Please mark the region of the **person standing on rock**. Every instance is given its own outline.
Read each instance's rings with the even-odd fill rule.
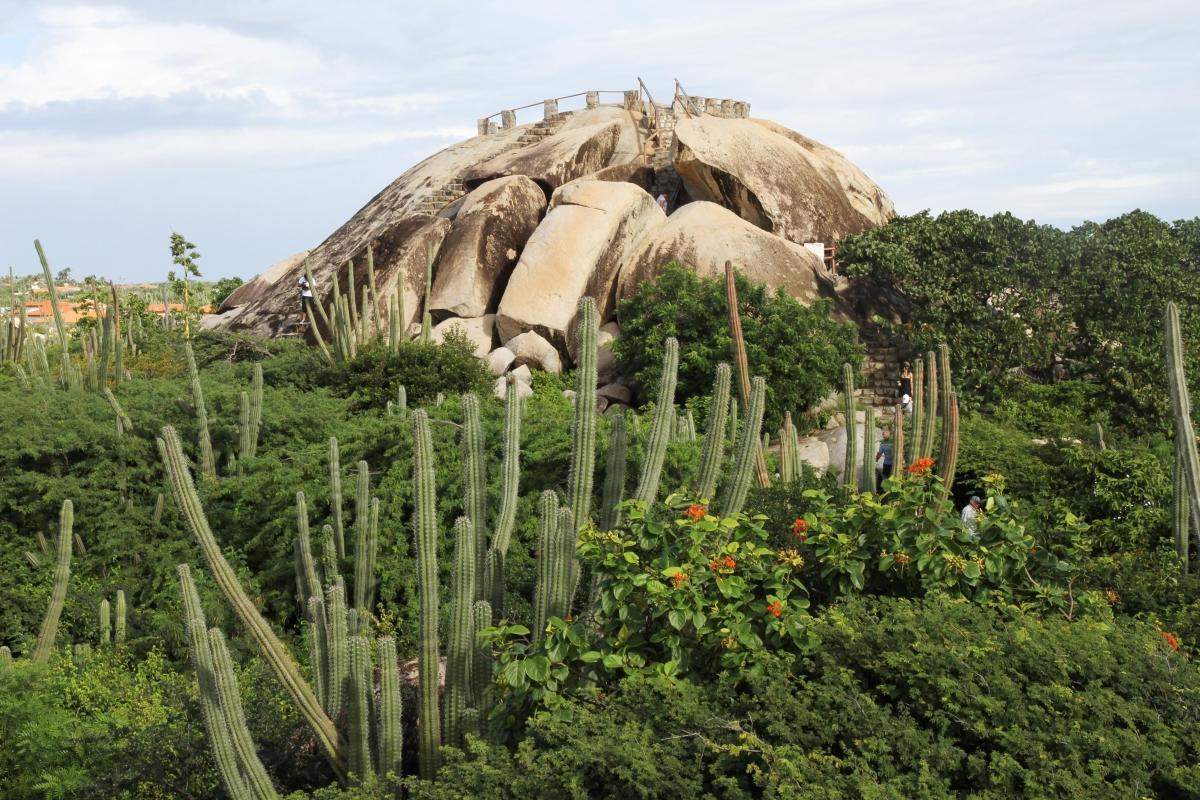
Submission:
[[[906,414],[911,414],[912,410],[913,375],[909,362],[904,362],[902,368],[898,382],[901,404]]]
[[[302,312],[315,321],[315,316],[313,308],[314,301],[312,292],[306,275],[302,274],[299,278],[297,284],[300,294],[302,308]]]
[[[656,201],[659,206],[665,214],[669,213],[668,210],[668,201],[665,193],[660,193],[657,198]]]

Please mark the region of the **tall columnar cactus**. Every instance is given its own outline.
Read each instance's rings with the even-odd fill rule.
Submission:
[[[906,467],[904,421],[905,417],[903,407],[898,403],[894,408],[893,429],[893,477],[901,479],[905,476]]]
[[[369,612],[373,603],[374,578],[372,568],[372,551],[376,549],[378,543],[372,540],[374,532],[371,525],[370,512],[371,499],[370,495],[369,468],[366,461],[359,461],[357,467],[357,475],[355,497],[355,531],[356,535],[355,554],[354,607],[358,612]]]
[[[600,530],[610,531],[619,526],[621,521],[620,504],[623,500],[627,461],[627,447],[625,418],[623,410],[619,409],[611,415],[610,430],[599,519]]]
[[[1181,336],[1178,310],[1174,302],[1168,302],[1164,319],[1169,394],[1174,423],[1176,445],[1182,468],[1182,479],[1176,479],[1176,490],[1182,494],[1176,501],[1177,508],[1183,505],[1185,494],[1191,533],[1200,541],[1200,456],[1197,451],[1195,434],[1191,416],[1192,409],[1186,379],[1183,344]]]
[[[557,605],[558,598],[566,595],[562,582],[564,573],[561,562],[563,553],[562,534],[559,524],[559,508],[557,498],[553,491],[547,490],[542,493],[539,507],[538,578],[535,588],[534,603],[533,634],[536,642],[544,636],[547,620],[561,613]]]
[[[111,313],[113,320],[113,334],[115,383],[119,385],[124,380],[124,368],[123,357],[124,343],[122,335],[119,299],[115,285],[110,282],[110,288],[112,299]]]
[[[943,439],[940,466],[943,482],[942,498],[944,502],[948,500],[954,483],[958,453],[958,439],[959,417],[958,402],[956,394],[951,391],[946,407],[946,417],[944,421]]]
[[[8,646],[0,646],[0,675],[12,668],[13,662],[12,652]]]
[[[349,634],[347,623],[348,613],[344,586],[339,582],[328,588],[327,603],[328,612],[327,625],[328,650],[325,655],[328,665],[328,670],[325,676],[325,684],[328,695],[325,708],[332,718],[338,718],[346,707],[349,688],[348,684],[350,672],[348,641]]]
[[[649,437],[644,449],[642,469],[635,498],[647,504],[653,504],[657,497],[659,481],[667,447],[671,438],[671,420],[676,386],[679,356],[678,342],[673,336],[664,342],[664,355],[654,416]]]
[[[488,513],[485,444],[478,396],[466,393],[462,398],[463,424],[462,447],[464,500],[463,506],[466,516],[474,530],[471,539],[474,549],[473,553],[474,563],[472,575],[483,574],[487,540],[487,517]],[[473,586],[476,594],[471,600],[484,599],[484,586],[482,580],[476,584],[473,579]]]
[[[924,360],[916,359],[913,365],[913,387],[911,424],[912,440],[911,444],[909,462],[914,463],[922,457],[922,438],[924,427]]]
[[[752,386],[750,401],[739,439],[731,473],[727,477],[722,493],[720,506],[722,515],[731,516],[738,514],[742,510],[749,488],[755,455],[759,444],[758,439],[764,413],[766,384],[763,378],[755,376]]]
[[[98,611],[99,631],[101,645],[109,645],[111,642],[112,628],[112,622],[111,605],[106,598],[101,600]]]
[[[116,417],[117,430],[118,435],[122,435],[127,431],[133,430],[131,421],[124,411],[110,388],[106,387],[103,390],[103,394],[113,410]]]
[[[32,658],[35,663],[46,663],[52,653],[68,588],[73,541],[73,501],[67,500],[61,505],[55,576],[50,603],[39,633]]]
[[[152,521],[157,524],[161,519],[164,507],[164,496],[162,492],[157,493],[154,508],[152,514]]]
[[[172,426],[164,426],[158,446],[181,516],[198,543],[222,592],[255,641],[262,655],[285,689],[312,730],[326,756],[339,774],[344,774],[345,764],[339,749],[339,738],[333,722],[324,712],[318,699],[290,655],[238,581],[236,574],[225,558],[221,549],[210,528],[189,472],[178,434]]]
[[[203,392],[193,351],[190,342],[185,342],[184,347],[189,370],[191,389],[198,427],[198,444],[200,452],[200,472],[207,477],[216,477],[216,470],[208,424],[208,419]]]
[[[785,419],[785,425],[778,430],[779,442],[779,476],[782,483],[789,484],[794,480],[793,469],[793,457],[791,451],[791,442],[789,428],[789,420]]]
[[[696,486],[696,497],[704,499],[710,499],[716,490],[724,454],[726,421],[731,401],[731,366],[725,362],[717,365],[713,391],[710,402],[706,433],[703,445]]]
[[[1100,422],[1095,422],[1093,428],[1096,440],[1097,449],[1101,451],[1107,450],[1107,446],[1105,438],[1103,426]]]
[[[239,393],[239,447],[238,456],[239,460],[245,459],[249,457],[251,448],[250,441],[250,401],[248,393],[244,391]]]
[[[212,655],[212,650],[202,609],[188,566],[183,564],[178,566],[185,617],[184,622],[189,641],[189,651],[200,688],[201,709],[213,754],[226,791],[233,800],[254,800],[259,796],[252,788],[239,763],[225,715],[216,679]]]
[[[248,729],[237,679],[223,634],[218,628],[211,628],[208,634],[217,691],[219,696],[221,709],[240,769],[252,791],[254,797],[264,800],[277,797],[266,771],[259,759]]]
[[[249,421],[250,425],[249,446],[249,456],[254,457],[257,453],[261,426],[263,399],[263,371],[260,363],[255,363],[254,367],[250,397],[250,408]]]
[[[922,434],[922,457],[931,457],[933,453],[939,404],[939,389],[937,360],[936,355],[933,351],[928,351],[926,358],[926,407],[924,419],[924,430]]]
[[[419,731],[420,743],[420,773],[427,779],[432,779],[437,773],[440,761],[441,732],[438,697],[439,659],[438,632],[438,572],[437,568],[438,516],[433,452],[428,416],[422,409],[412,412],[413,428],[414,514],[417,549],[417,574],[420,606],[419,679],[420,701]]]
[[[739,428],[739,405],[736,397],[731,396],[730,400],[729,421],[728,442],[731,448],[736,445]]]
[[[750,403],[751,381],[747,355],[741,322],[734,269],[731,261],[726,261],[724,266],[725,272],[725,280],[730,331],[734,349],[734,357],[738,372],[740,395],[742,401],[748,409]],[[761,489],[771,486],[765,459],[766,451],[762,449],[756,451],[754,468],[757,482]]]
[[[69,353],[68,339],[55,285],[54,276],[43,249],[39,241],[35,239],[34,245],[42,267],[53,312],[57,334],[60,345],[61,371],[60,380],[63,387],[69,389],[79,389],[82,383],[80,374],[71,361]]]
[[[376,339],[381,338],[382,330],[378,320],[378,297],[373,252],[373,242],[368,242],[367,249],[367,264],[368,282],[367,286],[369,290],[370,302],[369,309],[372,337]]]
[[[945,343],[939,343],[937,350],[939,368],[938,375],[940,382],[940,395],[941,400],[940,411],[943,422],[947,417],[949,413],[950,396],[953,392],[950,353],[949,345]]]
[[[400,777],[402,770],[403,731],[402,726],[402,700],[399,669],[395,641],[390,637],[380,637],[377,641],[380,678],[377,748],[377,763],[379,773],[385,777],[391,773]]]
[[[1187,490],[1186,457],[1182,451],[1186,445],[1177,439],[1175,446],[1175,459],[1173,479],[1172,530],[1177,554],[1181,562],[1184,574],[1189,573],[1189,549],[1188,536],[1190,512],[1189,494]]]
[[[501,473],[501,506],[493,537],[493,546],[502,554],[506,553],[510,543],[515,521],[519,490],[520,471],[521,401],[516,379],[509,379],[506,386],[504,431]]]
[[[430,310],[432,279],[434,259],[434,248],[427,245],[425,266],[421,341],[427,343],[432,342],[432,327]]]
[[[578,314],[576,372],[576,391],[572,429],[572,454],[568,480],[568,495],[572,516],[572,527],[576,533],[587,523],[591,509],[595,461],[597,357],[598,320],[594,298],[584,296],[579,303]],[[571,591],[574,585],[574,577],[567,589]]]
[[[476,581],[475,538],[477,529],[466,517],[459,517],[455,524],[455,558],[452,576],[452,600],[447,655],[444,731],[444,743],[461,747],[464,740],[462,715],[470,704],[472,669],[474,656],[473,605],[476,599]]]
[[[561,552],[559,559],[559,577],[556,584],[559,590],[554,600],[555,616],[564,617],[570,612],[579,576],[579,564],[577,558],[578,531],[573,524],[573,515],[569,507],[561,506],[559,510],[559,533]]]
[[[853,367],[848,363],[843,365],[843,414],[845,421],[846,443],[846,449],[842,474],[842,484],[853,487],[856,483],[857,447],[857,426],[855,408]]]
[[[99,373],[95,389],[99,391],[108,386],[109,368],[109,363],[112,346],[112,327],[111,318],[108,313],[100,315],[98,303],[93,305],[98,316],[102,332],[99,356]]]
[[[368,640],[362,636],[352,636],[349,641],[350,681],[350,711],[348,723],[349,730],[350,770],[352,780],[362,784],[368,783],[374,775],[371,744],[371,699],[373,695],[373,668]]]
[[[492,658],[490,648],[480,637],[480,633],[492,624],[493,614],[490,604],[486,601],[476,601],[473,606],[473,638],[471,643],[473,655],[473,662],[471,668],[471,690],[469,700],[472,707],[479,709],[482,714],[486,717],[486,689],[492,678]]]
[[[332,526],[338,559],[345,559],[345,551],[342,506],[342,487],[338,440],[332,436],[329,441],[329,477]]]
[[[865,410],[864,421],[864,446],[861,473],[861,491],[873,493],[876,491],[876,476],[875,465],[876,445],[875,434],[876,416],[874,407],[868,405]]]
[[[300,598],[302,609],[307,609],[309,599],[313,597],[321,597],[322,589],[313,554],[307,508],[306,497],[303,491],[296,492],[295,502],[297,518],[297,552],[300,562],[300,577],[303,590]]]
[[[115,644],[119,647],[125,643],[127,636],[127,609],[126,596],[124,590],[118,590],[116,594],[115,619]]]

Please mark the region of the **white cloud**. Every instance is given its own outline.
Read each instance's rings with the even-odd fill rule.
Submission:
[[[1104,191],[1153,188],[1195,179],[1195,175],[1190,173],[1151,173],[1149,174],[1133,174],[1115,177],[1085,177],[1025,187],[1023,191],[1033,194],[1050,195],[1066,194],[1083,191]]]

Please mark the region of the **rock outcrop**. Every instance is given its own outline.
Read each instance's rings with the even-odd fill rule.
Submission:
[[[666,264],[673,262],[688,265],[702,278],[723,278],[725,261],[730,261],[753,282],[764,283],[772,289],[781,289],[806,304],[821,296],[836,297],[835,288],[820,258],[805,248],[762,230],[715,203],[700,201],[687,204],[671,215],[621,271],[618,293],[622,299],[631,296],[641,282],[654,279]]]
[[[540,220],[547,204],[545,194],[533,180],[521,174],[487,181],[467,195],[438,254],[430,307],[435,320],[448,316],[475,317],[494,311],[518,257]]]
[[[785,291],[805,303],[822,296],[837,297],[836,313],[854,315],[880,292],[830,275],[821,257],[801,246],[807,242],[834,243],[840,236],[885,223],[893,215],[891,201],[864,173],[836,151],[769,121],[749,119],[746,103],[713,100],[648,108],[631,92],[622,105],[601,106],[589,95],[586,109],[562,113],[548,100],[541,122],[516,126],[514,112],[503,113],[500,129],[482,120],[481,134],[442,150],[407,170],[311,251],[280,262],[232,294],[205,327],[313,337],[303,318],[296,283],[307,257],[318,302],[327,308],[335,288],[361,298],[369,252],[375,266],[376,314],[384,331],[390,299],[399,292],[404,312],[399,327],[412,337],[420,327],[427,264],[433,269],[429,305],[439,339],[455,326],[464,329],[502,388],[505,380],[532,367],[554,371],[569,368],[575,353],[574,331],[579,298],[594,296],[603,325],[598,363],[604,404],[631,399],[609,346],[619,331],[613,318],[616,298],[630,295],[671,261],[681,262],[705,277],[720,277],[728,259],[754,280]],[[655,201],[660,193],[669,198],[669,217]]]
[[[602,320],[611,316],[616,278],[621,267],[667,217],[648,193],[633,184],[580,179],[562,186],[551,199],[550,210],[529,241],[510,279],[497,311],[497,326],[504,342],[524,331],[536,331],[561,350],[574,356],[573,332],[580,298],[587,296],[595,297]]]

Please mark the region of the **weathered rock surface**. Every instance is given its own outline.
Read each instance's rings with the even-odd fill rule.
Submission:
[[[495,380],[493,390],[493,395],[497,398],[502,400],[506,398],[508,377],[502,376]],[[518,398],[525,398],[533,395],[533,390],[530,384],[518,380],[516,382]]]
[[[815,439],[826,444],[828,451],[828,471],[841,480],[844,469],[847,446],[847,434],[845,425],[831,429],[823,430],[816,435]],[[856,454],[859,465],[862,463],[865,445],[865,425],[860,422],[856,424]],[[875,442],[881,441],[882,436],[881,429],[876,426],[875,433]],[[874,452],[869,457],[873,463]]]
[[[557,132],[537,143],[499,155],[466,171],[463,180],[469,187],[500,176],[525,175],[552,190],[577,178],[594,173],[608,166],[630,162],[639,154],[636,123],[630,113],[622,109],[603,107],[574,113]]]
[[[606,398],[611,401],[622,403],[627,405],[632,403],[632,392],[628,387],[617,383],[611,383],[600,387],[597,391],[598,396]]]
[[[491,374],[498,376],[504,375],[515,360],[515,355],[511,350],[506,347],[501,347],[492,351],[487,358],[487,365]]]
[[[782,289],[806,305],[821,296],[835,297],[836,293],[821,258],[803,247],[762,230],[713,202],[692,202],[675,211],[621,271],[618,293],[621,298],[631,297],[640,283],[654,279],[668,263],[677,262],[690,267],[702,278],[723,278],[725,261],[729,260],[753,282],[766,284],[772,289]]]
[[[528,365],[521,365],[513,369],[509,374],[515,379],[528,385],[532,383],[532,374]]]
[[[557,374],[562,372],[562,362],[559,354],[552,344],[534,331],[526,331],[506,341],[505,346],[515,354],[515,363],[519,366],[532,366],[551,373]]]
[[[830,465],[830,448],[826,442],[817,437],[801,437],[799,441],[798,453],[799,459],[819,471],[826,471]]]
[[[495,310],[518,255],[540,220],[547,203],[544,192],[533,180],[521,174],[485,182],[466,197],[438,254],[430,307],[435,319],[445,316],[476,317]]]
[[[830,242],[847,234],[860,232],[880,224],[881,215],[867,216],[849,199],[838,176],[825,160],[795,140],[747,119],[728,119],[706,116],[678,120],[675,128],[674,165],[692,198],[717,202],[758,227],[799,244],[815,241]]]
[[[475,356],[482,358],[487,357],[493,346],[495,316],[490,314],[479,317],[469,318],[461,318],[455,317],[444,320],[433,328],[432,337],[435,343],[444,343],[448,333],[453,330],[461,331],[474,346]]]
[[[280,279],[291,274],[298,266],[300,270],[293,282],[293,288],[302,271],[304,260],[310,253],[307,249],[289,257],[273,265],[256,277],[238,287],[226,297],[217,310],[217,315],[222,314],[234,308],[258,301],[274,290]]]
[[[523,331],[535,330],[563,352],[573,357],[575,320],[580,299],[585,296],[596,298],[600,319],[610,318],[613,309],[616,277],[621,266],[667,218],[649,194],[631,184],[582,179],[562,186],[552,197],[549,211],[528,242],[501,300],[496,322],[505,341]]]

